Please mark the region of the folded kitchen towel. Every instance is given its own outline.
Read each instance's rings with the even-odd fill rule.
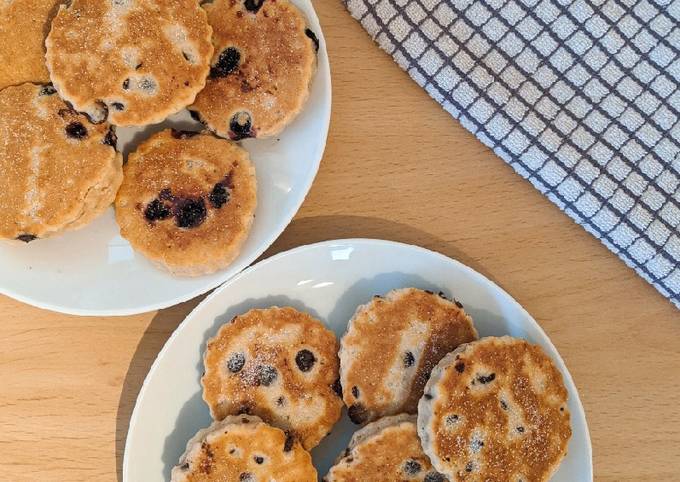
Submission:
[[[456,119],[576,221],[613,251],[680,308],[680,89],[680,0],[344,0],[348,9],[385,51],[420,85]]]

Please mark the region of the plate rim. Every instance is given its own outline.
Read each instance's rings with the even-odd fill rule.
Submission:
[[[251,265],[234,276],[217,288],[196,306],[191,311],[180,323],[166,341],[156,356],[145,377],[136,399],[130,418],[124,446],[122,469],[122,482],[128,482],[130,434],[137,422],[138,410],[138,403],[148,387],[148,382],[161,360],[181,333],[194,317],[224,291],[228,289],[243,277],[272,263],[290,256],[294,256],[317,249],[336,246],[363,245],[387,246],[403,249],[416,251],[439,258],[442,262],[455,264],[469,275],[492,285],[531,321],[557,355],[564,368],[563,376],[574,388],[573,400],[577,407],[580,421],[583,425],[585,434],[586,451],[588,455],[588,480],[593,481],[593,456],[590,432],[585,411],[580,397],[580,393],[566,363],[548,335],[530,313],[506,291],[500,286],[488,277],[456,259],[434,250],[420,246],[396,241],[377,238],[339,238],[301,245],[278,253]],[[572,417],[577,414],[571,413]]]
[[[216,290],[224,284],[255,264],[265,251],[280,237],[299,211],[310,192],[319,170],[327,145],[332,113],[332,78],[329,57],[324,33],[312,0],[299,0],[309,5],[311,14],[305,12],[309,22],[318,25],[316,31],[320,41],[319,51],[324,53],[322,60],[317,62],[317,76],[321,71],[326,75],[328,82],[323,97],[329,104],[327,115],[321,120],[324,131],[321,147],[314,162],[310,167],[308,177],[303,189],[303,193],[296,205],[286,216],[282,216],[279,222],[255,251],[249,261],[231,264],[222,270],[225,274],[219,277],[214,281],[169,300],[122,309],[108,309],[76,308],[33,299],[28,295],[17,292],[10,287],[0,285],[0,294],[25,304],[41,309],[68,315],[87,317],[117,317],[137,315],[172,307],[204,294],[212,290]],[[234,273],[227,274],[232,266],[238,266]],[[107,215],[113,205],[107,210],[97,218]]]

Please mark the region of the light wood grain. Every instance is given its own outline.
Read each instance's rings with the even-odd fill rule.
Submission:
[[[267,255],[301,244],[339,237],[377,237],[418,244],[457,258],[491,278],[517,299],[539,321],[562,354],[578,386],[585,407],[593,441],[596,480],[607,481],[680,480],[680,312],[596,240],[568,218],[446,114],[379,49],[336,0],[325,0],[315,3],[325,32],[332,65],[334,94],[333,115],[327,150],[317,179],[300,213]],[[120,475],[122,451],[132,406],[148,368],[168,336],[198,300],[155,313],[122,318],[79,318],[42,311],[0,296],[0,479],[10,481],[116,480]]]

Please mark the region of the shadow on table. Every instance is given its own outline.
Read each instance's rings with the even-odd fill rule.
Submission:
[[[405,224],[383,219],[363,216],[343,215],[332,215],[330,216],[318,216],[295,219],[261,258],[268,257],[282,251],[290,249],[303,244],[310,244],[327,240],[349,238],[365,238],[382,239],[417,245],[444,254],[465,264],[496,282],[481,264],[458,249],[450,242],[425,231]]]
[[[377,238],[418,245],[441,253],[458,260],[483,274],[488,275],[480,264],[457,249],[452,244],[429,233],[397,222],[375,218],[356,216],[319,216],[294,220],[276,242],[265,253],[261,259],[300,245],[341,238]],[[180,323],[203,298],[203,296],[161,311],[154,316],[141,339],[133,356],[124,380],[118,406],[116,426],[116,465],[118,480],[122,482],[123,453],[132,410],[145,377],[158,353],[172,333]]]
[[[181,322],[203,298],[202,296],[173,307],[158,311],[149,324],[136,349],[129,366],[124,380],[118,406],[116,420],[116,468],[118,481],[123,481],[122,472],[124,448],[131,415],[140,389],[147,374],[158,353],[172,333]]]

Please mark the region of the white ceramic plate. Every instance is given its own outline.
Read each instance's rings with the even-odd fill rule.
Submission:
[[[141,255],[133,251],[128,242],[120,237],[112,208],[95,222],[81,230],[50,239],[36,241],[27,245],[0,243],[0,293],[42,308],[76,315],[128,315],[164,308],[188,300],[221,284],[254,261],[280,234],[300,207],[316,175],[326,142],[331,110],[331,83],[328,59],[322,32],[310,0],[292,0],[307,16],[310,27],[319,37],[318,70],[313,81],[310,97],[303,111],[278,138],[242,141],[256,166],[258,186],[258,205],[252,230],[238,258],[226,269],[214,274],[197,278],[179,278],[157,269]],[[139,129],[118,129],[119,149],[126,154],[152,133],[170,127],[195,130],[198,126],[184,110],[160,124]]]
[[[127,482],[159,482],[169,480],[170,471],[184,450],[187,441],[196,431],[210,424],[209,412],[201,397],[202,354],[207,340],[215,334],[221,325],[249,309],[288,305],[306,311],[323,320],[341,337],[357,305],[367,302],[374,294],[381,294],[395,288],[412,286],[442,292],[461,300],[473,318],[481,336],[510,334],[541,345],[556,363],[563,375],[568,390],[573,432],[567,455],[553,481],[557,482],[592,481],[592,451],[584,412],[571,376],[553,345],[533,318],[503,290],[480,274],[456,261],[426,249],[387,241],[358,239],[330,241],[294,249],[265,260],[246,270],[214,292],[193,311],[172,335],[156,359],[143,385],[131,418],[124,456],[123,479]],[[333,460],[345,447],[355,428],[344,414],[330,435],[312,453],[320,476],[325,475]]]

